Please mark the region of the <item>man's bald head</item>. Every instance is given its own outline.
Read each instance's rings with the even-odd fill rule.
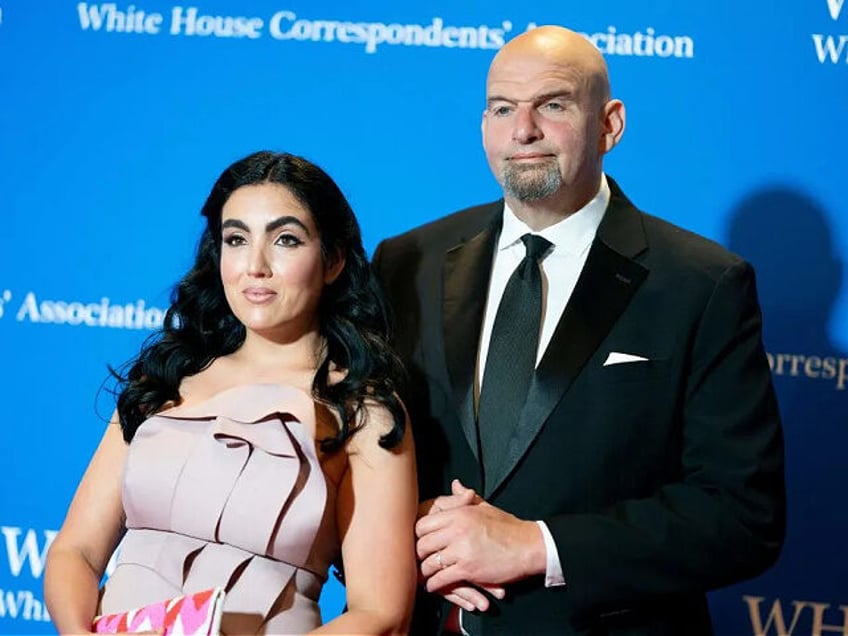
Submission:
[[[610,86],[607,66],[602,54],[591,42],[578,33],[564,27],[552,25],[548,25],[535,28],[517,36],[505,44],[494,57],[489,69],[489,82],[500,68],[514,64],[516,60],[528,57],[543,59],[566,68],[574,69],[587,84],[593,97],[601,104],[610,99]]]
[[[519,35],[502,47],[490,64],[486,89],[487,104],[482,123],[483,141],[489,163],[512,210],[532,226],[541,227],[580,209],[598,192],[601,181],[603,156],[618,143],[624,128],[624,107],[620,100],[611,99],[607,69],[603,56],[587,39],[575,32],[559,26],[543,26]]]

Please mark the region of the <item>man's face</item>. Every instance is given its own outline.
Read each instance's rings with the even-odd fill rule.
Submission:
[[[590,199],[597,188],[603,151],[601,146],[603,105],[589,73],[585,72],[578,63],[570,64],[542,51],[511,51],[494,61],[487,81],[487,103],[482,126],[484,147],[491,170],[503,188],[507,198],[525,202],[547,199],[564,191],[573,191],[579,199],[586,191]]]

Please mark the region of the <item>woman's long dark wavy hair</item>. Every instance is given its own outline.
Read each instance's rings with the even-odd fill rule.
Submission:
[[[163,327],[145,344],[125,375],[113,371],[118,379],[117,408],[124,439],[129,442],[142,422],[167,404],[180,402],[179,386],[183,378],[198,373],[217,358],[236,351],[245,340],[246,328],[235,318],[224,295],[219,266],[222,238],[222,209],[232,193],[242,186],[272,182],[286,187],[311,213],[319,232],[324,261],[342,253],[346,262],[340,275],[323,289],[318,311],[320,332],[326,342],[326,355],[317,370],[312,388],[314,398],[336,410],[342,423],[337,436],[320,440],[323,452],[337,451],[363,423],[363,401],[371,399],[384,405],[394,417],[394,427],[380,439],[380,445],[390,449],[402,441],[406,415],[396,395],[404,373],[400,361],[388,345],[389,321],[384,297],[369,264],[362,243],[359,226],[352,209],[335,182],[322,169],[303,158],[289,154],[260,151],[235,162],[219,176],[201,211],[207,223],[200,239],[194,265],[172,291],[171,304],[165,316]],[[330,383],[331,364],[347,372],[340,381]]]

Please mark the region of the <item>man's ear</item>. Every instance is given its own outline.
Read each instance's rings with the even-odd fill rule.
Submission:
[[[340,248],[336,248],[332,253],[328,255],[328,258],[324,268],[324,283],[328,285],[334,282],[342,272],[345,266],[345,254]]]
[[[611,99],[605,104],[602,112],[600,149],[602,153],[607,153],[619,142],[624,132],[625,126],[625,107],[622,101],[618,99]]]

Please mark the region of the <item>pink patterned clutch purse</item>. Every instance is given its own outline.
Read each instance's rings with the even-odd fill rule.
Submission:
[[[125,612],[95,617],[91,630],[97,633],[110,633],[152,631],[164,630],[166,636],[200,635],[207,636],[215,636],[219,634],[224,595],[224,588],[217,587],[192,594],[169,599]]]

